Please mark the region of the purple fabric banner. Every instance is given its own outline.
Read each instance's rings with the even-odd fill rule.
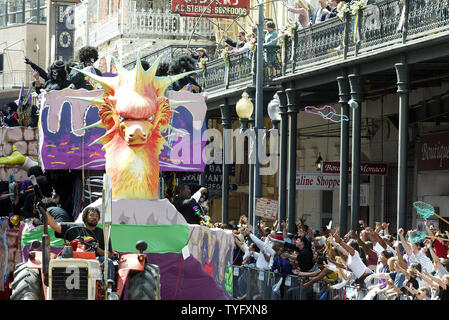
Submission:
[[[101,95],[102,91],[98,90],[89,91],[84,89],[66,89],[59,91],[51,91],[46,94],[40,105],[39,134],[39,156],[44,170],[103,170],[105,166],[104,152],[100,144],[90,145],[105,133],[105,129],[96,127],[83,130],[79,130],[100,120],[97,107],[88,102],[69,98],[70,97],[93,97]],[[207,107],[203,96],[185,91],[174,92],[169,90],[168,97],[176,101],[188,101],[182,105],[172,107],[173,115],[170,127],[164,130],[162,134],[167,142],[159,157],[161,171],[181,171],[200,172],[204,171],[205,163],[202,155],[207,139],[201,140],[206,128],[205,118]]]

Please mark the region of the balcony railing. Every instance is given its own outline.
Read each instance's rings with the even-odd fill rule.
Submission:
[[[142,8],[141,10],[128,7],[123,11],[123,20],[118,12],[102,21],[97,23],[92,26],[93,34],[92,45],[98,46],[119,35],[127,37],[144,37],[166,39],[170,37],[174,39],[185,38],[183,39],[198,38],[212,40],[215,36],[213,24],[206,19],[200,19],[197,24],[195,18],[185,17],[172,13],[169,9],[163,10],[158,9],[154,11],[151,9],[146,10]]]
[[[141,59],[147,61],[151,65],[159,56],[163,57],[161,61],[170,62],[180,56],[185,54],[185,49],[187,49],[186,45],[170,45],[161,49],[154,51],[149,54],[142,56]],[[208,52],[209,56],[214,56],[215,46],[208,46],[192,45],[188,48],[190,51],[194,51],[199,48],[205,48]],[[127,69],[134,69],[136,62],[134,61],[123,65]]]
[[[389,47],[404,44],[408,41],[431,36],[449,29],[449,0],[432,1],[424,0],[406,0],[405,2],[396,0],[384,0],[365,7],[360,10],[357,17],[348,13],[344,19],[334,18],[319,24],[306,28],[295,29],[292,36],[286,36],[277,49],[277,54],[280,64],[273,76],[265,69],[264,80],[269,83],[280,76],[295,74],[305,69],[319,65],[323,67],[336,61],[343,61],[349,58],[366,55],[375,52],[383,52]],[[207,62],[204,71],[198,75],[198,79],[202,86],[210,92],[217,91],[236,85],[242,86],[252,81],[254,72],[255,59],[255,52],[250,52],[237,56],[230,56]]]
[[[13,88],[20,88],[23,83],[25,87],[26,87],[30,86],[33,80],[33,75],[34,71],[26,70],[18,70],[14,71],[9,71],[3,72],[5,73],[0,72],[0,85],[2,89]]]

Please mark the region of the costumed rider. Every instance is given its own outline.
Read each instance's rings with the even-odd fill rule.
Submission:
[[[67,79],[66,64],[61,60],[56,60],[50,65],[48,69],[48,73],[44,73],[46,72],[27,58],[25,58],[25,63],[30,65],[35,72],[34,75],[35,80],[33,84],[37,93],[40,94],[42,89],[49,90],[61,90],[70,86],[70,83]],[[41,84],[40,79],[41,77],[45,80],[44,84]]]
[[[70,73],[68,77],[68,81],[72,83],[71,87],[75,89],[83,88],[89,90],[97,89],[85,74],[77,71],[77,69],[86,71],[97,75],[102,76],[102,72],[93,66],[98,59],[98,52],[96,48],[90,46],[86,46],[81,48],[78,52],[78,58],[80,63],[72,68]]]
[[[96,258],[100,263],[102,268],[104,267],[104,257],[105,253],[104,234],[102,229],[97,227],[97,225],[100,219],[100,212],[97,208],[91,207],[86,207],[82,213],[82,217],[83,223],[57,222],[53,216],[46,210],[46,214],[49,226],[55,230],[55,236],[59,238],[64,238],[69,242],[76,239],[80,239],[85,246],[87,251],[95,252]],[[115,268],[111,259],[112,255],[112,249],[111,242],[109,239],[108,266],[108,289],[112,290],[115,283]],[[44,207],[40,202],[38,206]]]
[[[207,189],[204,187],[202,187],[192,195],[190,186],[186,184],[179,186],[174,199],[173,204],[176,208],[184,217],[189,224],[200,224],[202,217],[202,212],[199,204],[198,203],[203,194],[207,194]]]
[[[18,103],[17,113],[18,117],[18,122],[19,126],[30,127],[34,128],[37,127],[39,118],[37,106],[32,104],[32,98],[31,94],[32,88],[30,87],[26,95],[24,95],[23,86],[19,96]]]

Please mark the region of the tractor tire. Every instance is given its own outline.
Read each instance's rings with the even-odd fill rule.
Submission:
[[[24,262],[20,262],[22,263],[18,263],[15,267],[14,273],[13,274],[14,278],[16,278],[18,273],[20,273],[23,269],[27,267],[27,264]]]
[[[160,300],[160,270],[158,266],[153,264],[145,264],[145,267],[143,271],[132,272],[129,279],[128,298],[130,300]]]
[[[24,296],[28,293],[32,294],[35,300],[44,300],[44,296],[40,271],[39,269],[30,269],[21,266],[20,268],[15,271],[19,271],[15,277],[11,285],[12,293],[10,299],[13,300],[23,300]]]

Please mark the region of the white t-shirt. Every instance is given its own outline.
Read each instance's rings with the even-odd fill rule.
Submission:
[[[250,234],[250,237],[253,242],[258,246],[261,251],[263,250],[265,251],[265,255],[269,255],[271,260],[267,261],[266,260],[264,254],[260,253],[257,258],[256,263],[256,268],[263,270],[266,270],[271,269],[271,265],[272,265],[275,252],[274,251],[270,246],[271,245],[267,244],[252,234]]]
[[[349,269],[353,272],[354,275],[357,279],[361,277],[368,269],[361,259],[358,251],[354,249],[354,254],[352,257],[349,253],[348,256],[347,265]]]

